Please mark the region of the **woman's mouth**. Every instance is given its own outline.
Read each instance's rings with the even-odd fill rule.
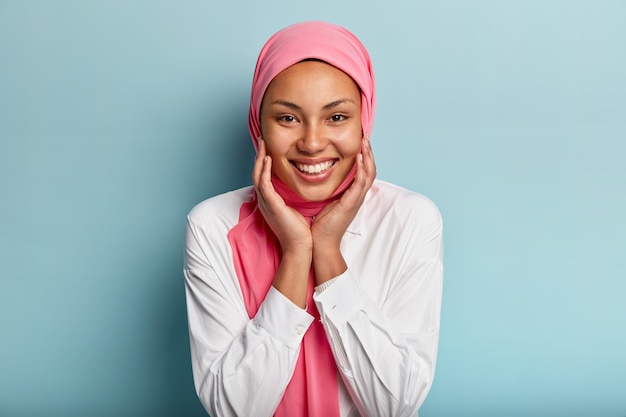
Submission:
[[[308,175],[316,175],[327,171],[334,165],[336,161],[332,160],[328,160],[330,161],[325,161],[320,163],[314,164],[307,164],[296,162],[291,163],[302,173]]]

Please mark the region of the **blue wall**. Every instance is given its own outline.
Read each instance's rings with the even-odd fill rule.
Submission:
[[[182,240],[186,212],[201,199],[248,184],[253,154],[246,126],[248,92],[256,55],[268,35],[294,21],[321,19],[345,25],[363,39],[375,62],[379,99],[373,142],[380,177],[428,195],[440,206],[446,224],[446,270],[439,365],[435,385],[420,414],[425,417],[544,416],[626,416],[626,155],[626,2],[617,0],[495,1],[319,1],[307,3],[223,1],[3,1],[0,9],[0,416],[203,416],[192,386],[182,280]]]

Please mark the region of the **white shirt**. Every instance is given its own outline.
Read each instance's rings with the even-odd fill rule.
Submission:
[[[434,375],[439,332],[442,284],[442,224],[439,212],[433,203],[424,196],[376,179],[354,220],[342,239],[341,250],[349,269],[321,292],[317,288],[314,298],[338,368],[340,416],[415,416],[430,389]],[[184,268],[194,382],[199,397],[211,417],[230,416],[271,416],[278,405],[294,369],[302,339],[313,318],[272,286],[253,320],[248,316],[233,263],[233,254],[226,235],[238,222],[240,204],[251,199],[252,186],[207,199],[189,213]]]

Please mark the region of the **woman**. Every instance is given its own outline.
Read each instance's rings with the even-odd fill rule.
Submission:
[[[194,208],[189,215],[186,242],[185,277],[194,379],[198,396],[211,416],[415,416],[433,381],[438,341],[442,277],[442,226],[438,210],[426,197],[375,179],[376,170],[369,140],[374,112],[374,79],[369,55],[358,39],[344,28],[323,22],[307,22],[290,26],[273,35],[260,52],[253,81],[248,124],[257,153],[253,169],[253,186],[208,199]]]

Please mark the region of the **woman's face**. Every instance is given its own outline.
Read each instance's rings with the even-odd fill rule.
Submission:
[[[361,94],[355,82],[347,74],[328,64],[317,61],[303,61],[282,71],[272,80],[265,93],[260,111],[261,129],[267,152],[272,157],[272,171],[278,178],[303,199],[310,201],[320,201],[326,199],[337,189],[353,166],[359,153],[362,134],[361,119]]]

